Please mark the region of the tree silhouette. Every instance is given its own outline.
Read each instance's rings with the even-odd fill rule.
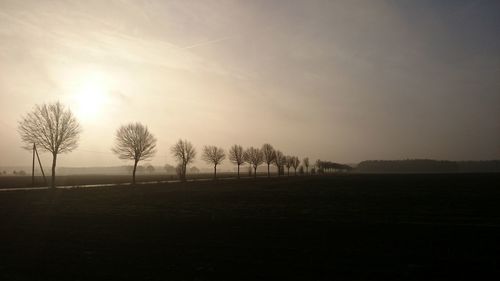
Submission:
[[[175,145],[171,147],[171,151],[172,155],[176,158],[179,164],[179,175],[182,180],[186,180],[186,175],[187,165],[193,162],[196,155],[196,152],[192,144],[186,140],[182,140],[180,139]]]
[[[309,159],[310,158],[306,157],[303,159],[303,166],[304,166],[306,170],[306,174],[308,174],[309,170],[309,164],[310,166]]]
[[[264,161],[267,165],[267,172],[269,178],[270,176],[270,166],[274,161],[275,155],[275,151],[272,145],[271,145],[267,143],[263,145],[261,149],[262,153],[263,153]]]
[[[315,175],[316,173],[316,169],[313,165],[311,168],[311,175]]]
[[[335,162],[316,160],[316,165],[318,173],[337,172],[343,172],[352,170],[353,168],[348,165],[336,163]]]
[[[244,156],[244,152],[242,146],[238,145],[234,145],[230,148],[229,153],[229,160],[233,163],[237,165],[238,180],[240,177],[240,165],[244,163],[245,161]]]
[[[214,180],[216,179],[217,167],[217,165],[221,164],[223,160],[224,160],[226,156],[224,150],[215,146],[205,146],[203,150],[202,159],[208,163],[214,165]]]
[[[316,172],[319,174],[322,174],[323,173],[323,169],[322,167],[323,165],[321,160],[319,159],[315,161],[317,162],[315,164],[316,168]]]
[[[289,172],[290,168],[292,165],[293,161],[293,157],[291,156],[285,156],[285,162],[284,164],[287,169],[287,176],[289,176]]]
[[[139,161],[151,158],[156,153],[156,139],[149,131],[147,127],[138,122],[121,126],[116,132],[115,139],[115,146],[111,149],[121,159],[134,161],[132,180],[133,185],[136,183],[136,177],[137,165]]]
[[[150,164],[146,166],[146,171],[151,174],[155,172],[155,170],[154,166],[153,166]]]
[[[176,172],[176,168],[173,166],[169,164],[165,164],[164,168],[167,174],[174,174]]]
[[[244,157],[245,161],[251,165],[254,169],[254,178],[256,178],[256,171],[259,165],[260,165],[265,162],[264,161],[264,157],[262,152],[258,148],[250,147],[244,152]]]
[[[69,108],[67,108],[59,102],[51,104],[36,105],[33,110],[22,117],[18,124],[18,130],[22,140],[25,144],[24,148],[31,150],[34,144],[41,149],[52,153],[52,168],[51,187],[55,189],[55,182],[57,155],[63,153],[67,153],[77,148],[81,127]]]
[[[300,161],[298,157],[292,157],[292,161],[291,164],[294,169],[294,174],[296,177],[297,173],[297,169],[299,166],[300,165]]]
[[[189,172],[195,174],[201,173],[200,172],[200,170],[195,166],[193,166],[189,168]]]
[[[283,167],[285,163],[286,159],[286,158],[281,151],[277,150],[276,149],[275,154],[274,163],[277,168],[278,172],[278,176],[280,176],[281,175],[283,171]]]

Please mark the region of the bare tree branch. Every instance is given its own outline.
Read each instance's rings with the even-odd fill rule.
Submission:
[[[232,163],[237,165],[237,168],[238,178],[240,178],[240,165],[244,163],[245,162],[244,155],[244,151],[242,146],[238,145],[234,145],[230,148],[229,153],[229,159]]]
[[[244,158],[246,162],[253,166],[254,170],[254,177],[256,177],[256,173],[257,167],[263,163],[264,163],[264,157],[262,152],[259,148],[249,147],[244,153]]]
[[[59,102],[51,104],[36,105],[31,112],[22,117],[18,124],[18,131],[25,146],[22,146],[26,149],[31,149],[34,144],[41,149],[52,153],[53,157],[52,166],[52,181],[51,186],[55,188],[55,171],[58,154],[70,152],[78,147],[79,136],[81,132],[81,127],[69,108],[64,108],[66,107]]]
[[[214,165],[214,179],[216,179],[216,177],[217,165],[221,164],[222,162],[226,157],[224,150],[215,146],[205,146],[203,150],[202,159],[208,163]]]
[[[309,164],[310,166],[309,159],[310,158],[306,157],[303,159],[303,164],[306,169],[306,174],[308,174],[309,170]]]
[[[274,163],[278,170],[278,176],[280,176],[281,175],[283,171],[283,167],[285,163],[286,159],[286,158],[282,152],[278,150],[276,150],[275,153]]]
[[[262,153],[263,153],[264,161],[267,165],[267,169],[268,177],[270,177],[270,165],[274,162],[275,156],[275,151],[272,145],[271,145],[267,143],[263,145],[261,149]]]
[[[192,144],[186,140],[182,140],[180,139],[175,145],[171,147],[171,151],[172,155],[176,158],[179,164],[179,172],[181,179],[182,180],[186,180],[186,171],[187,165],[188,165],[193,162],[196,155],[196,152]]]
[[[112,149],[113,153],[117,154],[120,159],[129,160],[134,160],[133,178],[133,182],[135,185],[135,176],[138,162],[142,160],[146,160],[154,156],[156,149],[156,138],[149,132],[148,128],[140,123],[130,123],[122,126],[117,130],[115,138],[115,145]]]
[[[296,157],[292,157],[292,161],[291,164],[294,169],[294,175],[297,175],[297,168],[299,167],[300,163],[300,162],[299,158],[295,156]]]

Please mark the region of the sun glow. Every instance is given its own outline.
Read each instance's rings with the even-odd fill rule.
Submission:
[[[74,93],[74,97],[76,105],[76,113],[82,120],[96,120],[102,112],[108,101],[109,83],[102,74],[95,72],[89,75],[83,76],[81,82],[77,84]]]

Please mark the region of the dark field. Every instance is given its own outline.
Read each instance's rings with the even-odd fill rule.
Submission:
[[[500,174],[449,174],[445,175],[342,175],[326,177],[294,177],[235,181],[173,183],[130,187],[106,187],[68,190],[10,191],[0,193],[0,280],[274,280],[278,279],[295,280],[478,280],[490,274],[489,280],[500,280]]]
[[[61,186],[75,186],[84,185],[107,184],[117,184],[132,183],[132,175],[95,175],[87,174],[85,175],[65,175],[56,177],[56,185]],[[47,186],[50,184],[45,184],[44,180],[42,176],[35,176],[35,185],[32,185],[32,180],[31,176],[0,176],[0,188],[11,188],[40,187]],[[152,182],[165,181],[180,180],[176,175],[156,174],[137,174],[137,182]],[[196,174],[189,174],[187,177],[188,180],[195,179],[209,179],[213,178],[213,174],[201,173]],[[217,178],[232,178],[236,177],[235,173],[218,173]],[[50,173],[47,177],[47,181],[50,182]],[[248,177],[246,173],[241,176],[244,177]],[[258,174],[259,176],[263,176],[265,174]]]

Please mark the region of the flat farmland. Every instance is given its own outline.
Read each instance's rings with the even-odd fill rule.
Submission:
[[[85,174],[83,175],[61,175],[56,177],[56,186],[76,186],[87,185],[110,184],[128,184],[132,182],[132,174],[128,175]],[[50,185],[51,178],[49,173],[46,178],[48,183],[45,183],[42,176],[35,176],[35,183],[33,186],[31,176],[0,176],[0,188],[15,188],[38,187],[42,187]],[[137,182],[147,182],[145,183],[168,181],[175,181],[180,179],[176,175],[156,174],[139,174],[136,176]],[[198,174],[191,174],[187,176],[187,180],[200,179],[212,179],[213,175],[214,174],[200,173]],[[218,178],[233,178],[237,176],[233,173],[218,173]],[[242,174],[242,177],[247,177],[247,175]],[[259,176],[263,176],[263,174],[259,174]]]
[[[500,174],[436,174],[374,175],[347,174],[330,176],[267,178],[139,185],[135,187],[127,186],[0,192],[0,280],[277,280],[421,280],[472,279],[488,275],[499,276],[500,230]]]

